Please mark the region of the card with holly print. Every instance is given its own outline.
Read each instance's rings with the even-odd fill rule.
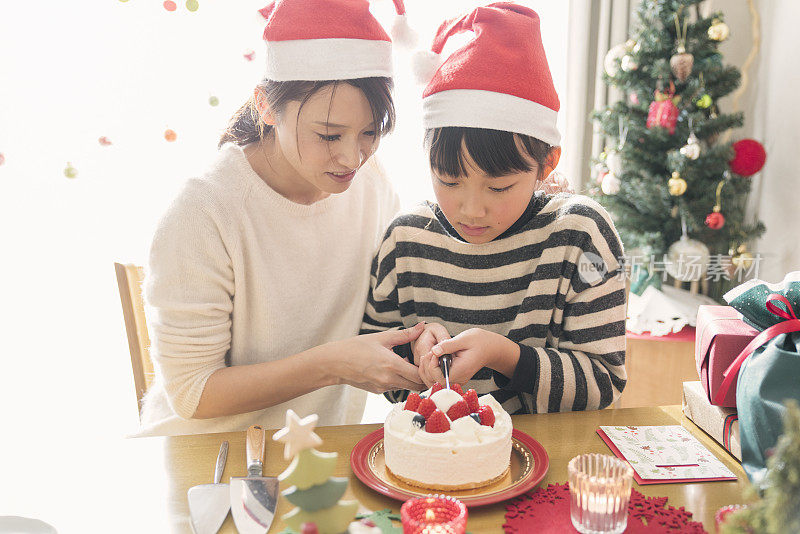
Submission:
[[[678,425],[666,426],[601,426],[597,431],[600,436],[617,456],[627,461],[634,470],[634,479],[640,484],[670,483],[731,480],[736,480],[737,476],[683,427]]]

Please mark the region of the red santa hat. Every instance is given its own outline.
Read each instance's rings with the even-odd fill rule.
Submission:
[[[533,10],[510,2],[497,2],[478,8],[463,16],[444,22],[438,29],[430,51],[415,54],[414,67],[418,79],[427,85],[423,94],[423,123],[426,128],[453,127],[470,127],[508,131],[531,136],[554,146],[560,145],[560,134],[556,126],[557,114],[560,106],[547,61],[541,38],[539,17]],[[445,59],[440,56],[448,38],[466,31],[474,31],[474,38]]]
[[[370,12],[368,0],[277,0],[258,11],[268,21],[262,37],[266,41],[267,61],[266,78],[277,81],[300,80],[338,80],[380,76],[387,77],[392,76],[391,38]],[[405,20],[405,11],[403,0],[394,0],[397,16],[392,32],[403,36],[404,42],[414,38]]]

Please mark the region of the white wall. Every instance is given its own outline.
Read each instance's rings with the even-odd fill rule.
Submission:
[[[740,110],[745,112],[745,126],[733,134],[733,140],[751,136],[763,143],[768,154],[764,169],[754,177],[750,206],[751,213],[761,218],[768,230],[755,246],[755,251],[761,254],[759,278],[769,281],[780,281],[787,272],[800,269],[800,236],[797,231],[798,196],[800,188],[800,107],[797,100],[800,93],[800,34],[797,30],[797,22],[800,18],[800,3],[795,0],[755,0],[755,6],[760,18],[761,47],[756,60],[749,71],[749,83],[740,101]],[[752,47],[751,13],[745,0],[717,0],[710,3],[709,8],[724,11],[732,36],[720,47],[726,62],[742,67]],[[733,103],[733,94],[719,102],[724,110],[730,110]]]

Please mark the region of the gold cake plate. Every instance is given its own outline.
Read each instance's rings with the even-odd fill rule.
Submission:
[[[516,429],[512,433],[512,448],[509,471],[502,477],[486,485],[477,488],[447,491],[426,489],[407,484],[395,476],[386,468],[383,443],[383,429],[381,428],[367,435],[356,444],[350,456],[352,470],[359,480],[377,492],[392,498],[403,500],[433,493],[444,494],[457,498],[469,506],[475,507],[504,501],[524,493],[542,481],[549,468],[549,457],[541,444],[530,436]]]

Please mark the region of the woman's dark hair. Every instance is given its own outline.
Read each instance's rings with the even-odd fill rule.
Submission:
[[[363,92],[370,106],[378,137],[384,136],[392,130],[395,122],[395,110],[391,92],[394,84],[391,78],[383,77],[372,77],[346,80],[310,81],[276,81],[264,78],[258,85],[265,95],[273,114],[279,116],[284,112],[288,103],[294,101],[301,102],[300,109],[313,95],[326,86],[333,85],[335,89],[338,84],[346,83],[359,89]],[[272,129],[272,125],[266,125],[260,118],[254,97],[253,96],[234,114],[220,140],[218,146],[231,142],[241,146],[263,139]]]
[[[520,145],[539,166],[540,178],[552,147],[543,141],[530,136],[504,131],[480,128],[460,127],[444,127],[426,130],[425,147],[429,154],[430,168],[438,174],[455,178],[467,175],[464,147],[477,166],[488,175],[497,177],[517,172],[527,172],[533,169],[520,150]]]

